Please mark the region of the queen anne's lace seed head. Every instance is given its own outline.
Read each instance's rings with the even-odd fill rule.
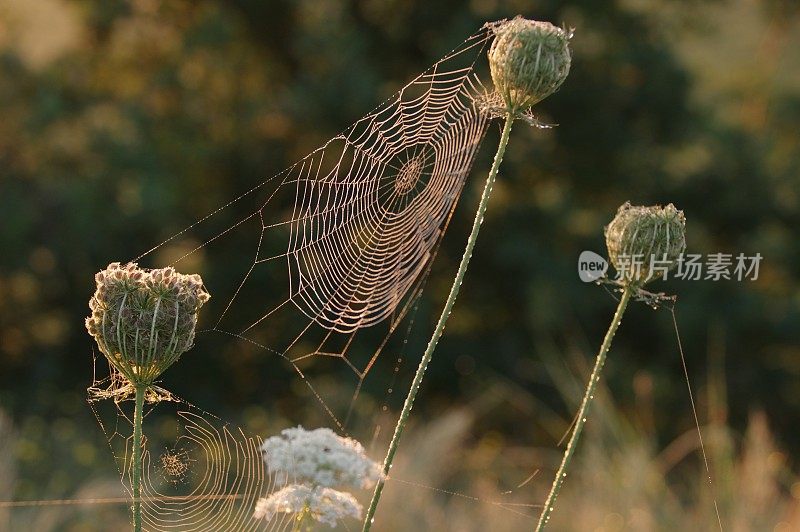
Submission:
[[[517,17],[509,21],[504,21],[494,26],[496,36],[489,51],[489,60],[491,75],[496,91],[502,99],[508,112],[516,115],[555,92],[562,84],[569,73],[571,62],[569,42],[573,32],[556,27],[547,22],[528,20],[521,17]]]
[[[189,349],[193,346],[198,310],[210,298],[199,275],[183,275],[170,267],[152,270],[141,269],[134,263],[113,263],[95,275],[96,291],[88,303],[92,313],[86,320],[86,327],[112,365],[132,383],[148,385]]]
[[[288,513],[300,516],[306,513],[316,520],[335,528],[338,522],[347,517],[361,519],[362,507],[351,494],[324,487],[311,487],[304,485],[290,485],[259,500],[256,505],[253,517],[259,519],[271,520],[277,513]]]
[[[610,260],[625,282],[636,284],[643,284],[660,277],[664,271],[673,268],[686,247],[684,214],[672,204],[665,206],[633,206],[628,201],[619,208],[616,216],[605,229],[606,242]],[[657,261],[660,267],[651,269],[651,261]],[[638,260],[640,266],[635,265]]]
[[[284,429],[279,436],[273,436],[264,441],[262,448],[265,461],[270,473],[275,474],[280,481],[288,482],[307,483],[314,486],[332,487],[337,486],[349,486],[359,489],[371,487],[381,476],[380,466],[366,456],[363,446],[356,440],[339,436],[329,429],[323,428],[308,431],[301,427]]]

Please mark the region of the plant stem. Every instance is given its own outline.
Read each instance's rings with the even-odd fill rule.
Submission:
[[[449,317],[463,281],[478,235],[497,174],[507,146],[513,122],[515,117],[509,113],[506,117],[499,144],[491,169],[487,178],[464,253],[444,307],[417,370],[396,426],[383,466],[383,476],[378,481],[363,526],[363,532],[370,530],[381,494],[399,444],[400,437],[410,416],[414,401],[422,382],[427,367],[445,327],[446,322]]]
[[[134,532],[141,532],[142,528],[141,507],[141,487],[142,465],[142,435],[143,413],[144,398],[146,386],[136,385],[135,390],[134,430],[133,435],[132,481],[133,503],[132,509],[133,515]]]
[[[302,532],[302,526],[307,516],[310,512],[310,508],[307,503],[302,510],[299,515],[295,516],[294,523],[292,528],[292,532]]]
[[[594,396],[597,383],[615,334],[620,324],[632,292],[632,288],[626,287],[619,302],[615,313],[602,343],[581,404],[576,419],[575,426],[565,451],[562,461],[554,479],[553,483],[537,525],[536,531],[541,532],[547,524],[554,508],[555,502],[566,476],[566,471],[574,454],[576,446],[586,421],[587,410]]]

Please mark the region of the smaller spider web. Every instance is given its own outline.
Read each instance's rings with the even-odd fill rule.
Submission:
[[[141,502],[143,529],[154,532],[289,530],[292,520],[285,514],[276,515],[270,522],[252,518],[257,499],[283,487],[267,470],[262,458],[260,438],[247,435],[239,428],[170,394],[168,398],[152,398],[157,406],[146,406],[143,426]],[[133,468],[132,427],[131,415],[122,405],[132,405],[132,400],[117,404],[107,401],[89,402],[116,460],[124,488],[132,497],[131,476]]]

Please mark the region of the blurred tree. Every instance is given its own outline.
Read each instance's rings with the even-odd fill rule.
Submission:
[[[725,338],[725,371],[732,394],[729,412],[735,427],[743,428],[752,405],[764,406],[781,440],[793,451],[800,449],[800,436],[791,424],[800,413],[800,241],[800,162],[796,124],[800,121],[800,14],[791,2],[668,0],[581,1],[304,1],[1,0],[0,13],[0,407],[10,411],[20,431],[17,498],[58,496],[111,467],[82,395],[90,379],[91,342],[82,325],[94,273],[111,261],[130,259],[293,162],[354,121],[489,20],[520,14],[575,26],[573,72],[561,91],[537,110],[556,130],[517,130],[467,282],[425,386],[418,416],[435,415],[441,404],[472,396],[505,378],[569,418],[539,355],[550,342],[591,355],[614,303],[600,288],[578,282],[574,264],[581,249],[603,250],[602,230],[620,203],[674,203],[687,212],[690,252],[762,253],[764,260],[758,282],[669,282],[663,289],[679,294],[678,318],[695,385],[703,386],[711,324]],[[292,423],[312,414],[292,412],[293,376],[272,359],[201,343],[174,388],[225,417],[247,424],[252,405],[292,413]],[[653,374],[659,438],[665,440],[692,425],[670,318],[642,307],[631,311],[609,360],[608,379],[624,408],[631,405],[630,382],[641,369]],[[424,342],[462,248],[476,191],[470,182],[434,270],[410,345]],[[537,413],[511,410],[479,425],[477,431],[498,430],[516,444],[554,444],[537,429]],[[225,258],[204,249],[192,266],[212,285],[230,283],[230,270],[251,260],[249,249],[232,250]],[[168,247],[154,262],[166,263],[186,251]],[[398,382],[406,384],[418,353],[411,353]],[[488,154],[481,155],[474,174],[488,169]],[[379,402],[386,389],[366,383]]]

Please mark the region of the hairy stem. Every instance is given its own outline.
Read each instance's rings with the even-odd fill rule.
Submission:
[[[363,526],[363,532],[370,530],[383,488],[397,450],[402,433],[412,410],[413,404],[422,382],[426,370],[449,317],[463,281],[480,229],[495,180],[507,146],[514,118],[513,114],[507,114],[496,154],[491,169],[487,178],[464,253],[444,307],[417,370],[400,415],[383,466],[383,476],[378,480]]]
[[[133,506],[132,505],[134,532],[141,532],[142,528],[141,507],[141,488],[142,466],[142,434],[143,414],[144,398],[146,386],[137,384],[135,388],[135,399],[133,443],[132,474],[132,484]]]
[[[589,379],[582,402],[577,415],[574,429],[570,438],[538,522],[536,531],[541,532],[547,524],[554,507],[558,495],[566,476],[566,471],[570,463],[585,423],[588,407],[593,399],[597,383],[615,334],[620,324],[632,292],[632,288],[625,288],[610,325],[607,331],[597,356],[594,367]]]
[[[310,508],[308,502],[299,514],[294,517],[294,523],[292,528],[292,532],[302,532],[304,523],[307,517],[310,513]]]

